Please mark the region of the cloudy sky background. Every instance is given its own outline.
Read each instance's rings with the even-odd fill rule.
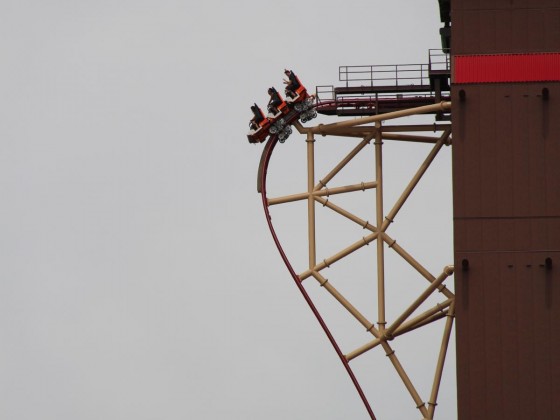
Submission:
[[[174,419],[368,419],[367,414],[344,370],[285,269],[269,235],[256,189],[256,174],[262,146],[248,145],[245,135],[253,101],[265,106],[268,86],[280,86],[284,68],[293,68],[308,86],[337,84],[339,65],[426,63],[428,49],[440,46],[437,0],[365,1],[191,1],[155,0],[13,1],[0,2],[0,134],[0,417],[13,420]],[[402,234],[413,251],[428,259],[435,273],[451,261],[450,148],[446,148],[425,184],[403,214],[403,223],[395,235]],[[392,370],[375,370],[388,360],[383,356],[362,367],[373,407],[380,419],[420,417]],[[394,145],[386,157],[387,177],[395,180],[395,188],[385,193],[389,204],[428,151],[425,147]],[[281,190],[282,172],[301,160],[304,138],[293,134],[274,163],[271,181]],[[438,408],[440,418],[455,418],[453,363],[448,364]],[[416,358],[423,341],[409,344],[409,360],[422,375],[423,363]],[[296,243],[287,253],[306,259]],[[292,226],[288,213],[285,226]]]

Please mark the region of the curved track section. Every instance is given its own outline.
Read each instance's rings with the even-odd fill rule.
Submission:
[[[258,190],[261,194],[263,206],[268,225],[274,241],[281,256],[297,287],[313,313],[337,354],[347,372],[359,395],[368,413],[372,420],[376,419],[373,411],[349,363],[337,342],[334,338],[311,298],[301,283],[299,278],[287,257],[280,243],[271,220],[271,217],[267,200],[266,185],[267,169],[274,149],[278,142],[277,136],[271,136],[264,148],[260,163],[258,182]]]

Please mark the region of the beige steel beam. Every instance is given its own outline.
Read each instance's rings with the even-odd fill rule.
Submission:
[[[415,403],[417,408],[419,409],[423,416],[428,416],[428,410],[426,409],[425,404],[420,397],[414,386],[411,381],[396,355],[395,352],[385,340],[382,344],[387,356],[390,360],[404,384],[407,389],[412,397]]]
[[[377,187],[376,192],[376,223],[378,230],[382,226],[383,218],[383,177],[382,154],[381,122],[377,121],[376,124],[377,131],[375,137],[375,154]],[[386,325],[385,315],[385,291],[384,268],[384,243],[382,233],[377,232],[381,234],[377,238],[377,262],[378,302],[378,328],[382,333]]]
[[[307,152],[308,174],[308,232],[309,268],[316,266],[316,234],[315,227],[316,229],[315,210],[315,201],[312,196],[313,189],[315,181],[314,180],[314,145],[315,141],[313,133],[308,132],[307,137]]]
[[[371,123],[390,120],[402,117],[427,113],[436,111],[443,111],[451,109],[451,102],[441,102],[441,103],[402,110],[368,117],[354,119],[325,125],[321,124],[315,127],[307,128],[317,134],[325,135],[329,134],[329,130],[342,128],[359,126]]]
[[[404,333],[409,332],[421,326],[426,325],[426,323],[430,323],[446,315],[447,309],[455,299],[447,299],[447,300],[437,304],[430,309],[415,317],[404,323],[393,332],[392,336],[395,337]]]
[[[313,272],[312,274],[314,278],[318,281],[321,287],[323,287],[353,316],[366,328],[366,331],[370,332],[376,337],[380,337],[379,331],[376,329],[374,324],[372,323],[349,302],[331,283],[318,272]]]
[[[424,277],[431,282],[435,281],[436,278],[416,260],[393,239],[384,232],[383,236],[387,243],[389,247],[396,251],[402,258],[406,261]],[[441,285],[438,290],[448,298],[454,298],[454,294],[445,287],[445,285]]]
[[[269,206],[304,200],[310,197],[327,196],[351,192],[360,191],[376,188],[377,184],[374,180],[373,182],[362,182],[358,184],[329,188],[303,193],[295,194],[287,196],[268,199],[267,202]]]
[[[323,187],[325,188],[318,191],[314,191],[312,195],[319,196],[326,196],[333,195],[350,192],[360,191],[364,191],[368,189],[372,189],[377,187],[377,181],[371,182],[362,182],[359,184],[337,187],[329,188]]]
[[[382,129],[383,133],[394,132],[435,132],[442,132],[448,129],[451,129],[451,124],[442,124],[435,123],[431,124],[427,124],[405,125],[390,125],[384,124]]]
[[[423,143],[436,143],[439,137],[431,137],[415,135],[406,135],[401,133],[408,132],[423,132],[430,131],[434,133],[452,129],[450,124],[438,124],[434,123],[433,125],[398,125],[384,126],[382,129],[383,139]],[[338,128],[334,127],[330,129],[328,135],[333,136],[346,137],[367,138],[365,137],[373,138],[377,132],[377,127],[370,125],[361,125],[350,127],[342,127]],[[304,133],[313,129],[311,128],[305,128],[298,123],[300,133]],[[325,132],[323,136],[327,135]]]
[[[392,125],[383,125],[383,133],[392,132],[437,132],[444,131],[447,129],[451,129],[451,124],[432,123],[434,124],[414,124]],[[368,134],[374,135],[376,129],[374,125],[357,124],[355,127],[348,127],[345,132],[351,135],[360,134],[360,138]],[[310,127],[304,127],[299,121],[295,121],[294,126],[300,134],[304,134],[313,129],[320,126]],[[331,132],[327,135],[339,135],[339,132]]]
[[[405,334],[425,326],[430,324],[443,318],[447,316],[449,310],[447,309],[442,312],[437,313],[428,317],[422,321],[410,326],[401,326],[393,335],[394,337]]]
[[[440,138],[418,170],[397,201],[394,206],[385,218],[384,222],[380,229],[381,231],[385,231],[389,225],[394,219],[404,203],[410,195],[413,190],[432,162],[447,140],[452,131],[446,130]]]
[[[439,124],[436,123],[432,124],[416,124],[394,125],[390,125],[384,124],[382,128],[382,133],[391,133],[398,132],[396,133],[413,132],[442,132],[448,129],[451,129],[451,124]],[[360,125],[353,127],[347,127],[346,130],[349,133],[354,133],[366,132],[374,135],[377,129],[374,125]]]
[[[334,211],[350,220],[354,222],[363,228],[375,232],[377,231],[376,227],[370,224],[369,221],[364,220],[357,216],[336,205],[327,199],[320,197],[316,197],[316,200],[324,206]]]
[[[399,141],[419,143],[426,143],[433,144],[437,143],[439,137],[428,136],[414,135],[410,135],[397,133],[383,132],[382,135],[383,140]],[[341,137],[350,137],[361,138],[366,137],[370,135],[374,135],[376,131],[368,130],[364,130],[356,126],[357,130],[353,130],[347,129],[339,131],[329,134],[330,136]]]
[[[410,135],[394,133],[387,133],[383,132],[382,135],[383,140],[396,140],[408,142],[423,143],[436,144],[439,138],[437,137],[424,136],[414,135]]]
[[[439,355],[433,382],[432,390],[428,404],[428,418],[432,420],[435,412],[437,398],[439,391],[444,365],[449,343],[452,328],[454,320],[455,309],[455,302],[453,302],[447,314],[447,319],[443,336]]]
[[[312,268],[305,271],[298,276],[301,282],[311,276],[313,271],[319,272],[325,268],[326,268],[352,253],[353,252],[370,243],[376,239],[378,235],[376,232],[361,238],[363,239],[356,242],[334,255],[330,257],[325,259],[320,263],[316,265]]]
[[[366,146],[370,143],[371,137],[367,137],[361,142],[346,156],[323,178],[319,181],[318,185],[315,186],[314,191],[319,190],[327,185],[348,163]]]

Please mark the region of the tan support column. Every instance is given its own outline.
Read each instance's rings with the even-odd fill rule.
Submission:
[[[453,301],[448,312],[446,323],[439,355],[431,394],[428,404],[429,419],[433,419],[437,403],[436,403],[441,382],[443,370],[449,343],[449,341],[454,320],[455,310],[455,302]]]
[[[308,175],[308,232],[309,254],[309,269],[313,269],[316,264],[316,245],[315,222],[315,201],[312,193],[315,185],[314,168],[314,145],[315,141],[313,133],[309,131],[307,134],[307,153]]]
[[[380,230],[384,219],[383,208],[383,179],[382,156],[382,144],[381,121],[375,123],[376,127],[375,142],[376,174],[377,189],[376,190],[376,223],[379,234],[377,238],[377,268],[378,290],[378,327],[380,332],[383,333],[386,324],[385,315],[385,303],[384,280],[384,244],[383,235]]]

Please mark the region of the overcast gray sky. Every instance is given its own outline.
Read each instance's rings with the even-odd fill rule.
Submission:
[[[428,49],[440,46],[437,0],[271,1],[86,0],[0,1],[0,197],[0,418],[13,420],[230,419],[312,420],[367,419],[367,414],[340,362],[290,278],[269,236],[256,187],[256,174],[262,146],[249,145],[245,137],[252,103],[266,104],[268,86],[281,86],[283,68],[293,68],[307,86],[337,84],[339,65],[427,63]],[[450,148],[446,148],[422,190],[403,214],[406,243],[437,270],[451,262]],[[391,369],[377,370],[378,362],[362,366],[374,410],[381,419],[420,418]],[[400,177],[415,169],[428,149],[399,146],[388,151],[386,176],[397,180],[388,200],[399,194]],[[438,418],[454,419],[454,364],[449,362],[438,408]],[[280,153],[288,158],[302,151],[303,137],[293,134]],[[409,360],[422,374],[423,362],[415,359],[423,345],[409,343]],[[278,162],[273,180],[280,186],[282,167]],[[287,253],[306,260],[297,244]]]

